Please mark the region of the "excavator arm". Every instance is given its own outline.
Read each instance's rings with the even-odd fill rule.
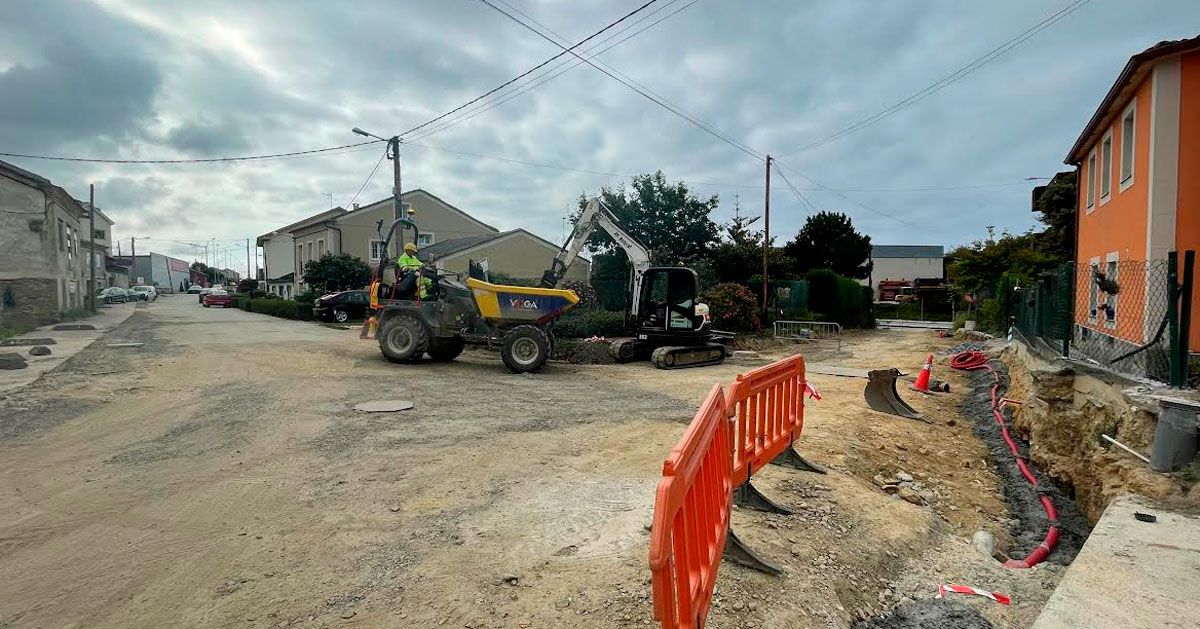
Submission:
[[[550,268],[544,272],[541,283],[544,288],[555,288],[560,283],[570,265],[577,257],[595,229],[599,228],[605,231],[625,253],[633,269],[631,280],[631,295],[630,314],[636,317],[640,305],[637,298],[641,293],[641,287],[645,271],[650,268],[650,257],[648,251],[632,236],[621,227],[616,219],[598,197],[592,197],[588,202],[575,224],[571,235],[553,261]]]

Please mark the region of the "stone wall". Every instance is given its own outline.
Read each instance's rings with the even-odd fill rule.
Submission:
[[[55,322],[60,319],[59,289],[57,280],[48,278],[23,278],[21,279],[0,279],[0,319],[39,326]]]

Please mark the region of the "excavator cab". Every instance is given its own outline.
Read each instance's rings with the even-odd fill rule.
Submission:
[[[644,273],[641,293],[634,327],[643,333],[656,332],[668,333],[680,331],[687,332],[699,330],[704,324],[704,318],[697,315],[698,279],[693,269],[682,267],[652,267]]]

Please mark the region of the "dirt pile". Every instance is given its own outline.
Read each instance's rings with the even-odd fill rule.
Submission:
[[[1023,402],[1014,414],[1014,425],[1031,443],[1030,459],[1049,475],[1068,485],[1081,511],[1090,521],[1095,522],[1113,497],[1132,492],[1170,503],[1200,505],[1200,491],[1186,474],[1165,475],[1152,472],[1145,463],[1105,442],[1100,435],[1106,434],[1145,454],[1149,454],[1157,421],[1151,402],[1132,399],[1119,385],[1106,382],[1094,376],[1054,368],[1019,349],[1006,351],[1004,359],[1010,370],[1012,383],[1008,396]]]

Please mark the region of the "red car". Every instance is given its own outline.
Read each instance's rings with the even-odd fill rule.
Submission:
[[[225,308],[232,307],[235,305],[233,296],[221,289],[214,289],[202,296],[204,307],[220,306]]]

